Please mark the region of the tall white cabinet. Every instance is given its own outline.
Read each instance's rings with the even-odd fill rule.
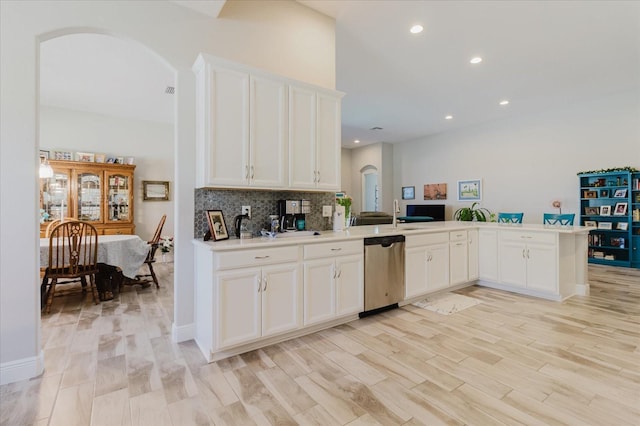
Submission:
[[[193,67],[196,76],[197,158],[196,171],[198,187],[282,189],[340,190],[340,105],[342,93],[309,85],[201,53]]]
[[[299,189],[313,189],[332,190],[340,187],[340,146],[333,143],[341,138],[340,119],[340,99],[333,94],[291,85],[289,89],[289,140],[290,144],[289,173],[289,187]]]

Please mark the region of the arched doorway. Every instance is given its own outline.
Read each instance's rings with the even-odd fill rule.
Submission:
[[[176,131],[176,98],[167,89],[176,87],[176,70],[152,50],[136,41],[118,37],[100,30],[68,29],[47,34],[39,38],[38,61],[37,145],[51,154],[58,149],[73,153],[82,152],[135,158],[136,169],[134,193],[135,202],[134,219],[137,234],[145,241],[150,238],[161,215],[166,213],[169,219],[165,225],[165,235],[173,235],[174,201],[149,206],[142,202],[141,181],[146,180],[176,181],[175,159]]]
[[[362,211],[380,211],[379,200],[379,196],[378,169],[372,165],[367,165],[361,169],[362,189]]]

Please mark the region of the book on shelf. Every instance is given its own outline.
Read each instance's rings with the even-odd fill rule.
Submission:
[[[615,256],[612,254],[608,254],[604,256],[604,259],[607,260],[615,260]]]

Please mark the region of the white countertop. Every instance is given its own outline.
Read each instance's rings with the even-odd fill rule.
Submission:
[[[445,222],[431,222],[403,223],[394,228],[391,224],[379,225],[354,226],[338,232],[330,231],[319,231],[319,235],[310,235],[305,231],[305,236],[281,238],[256,237],[249,239],[232,238],[227,240],[217,241],[204,241],[200,239],[193,239],[194,244],[205,245],[213,251],[220,251],[283,246],[336,241],[342,241],[392,235],[415,235],[439,232],[446,232],[464,229],[483,228],[489,228],[511,230],[560,233],[567,234],[575,234],[588,233],[593,227],[570,226],[566,227],[537,224],[504,224],[480,222],[443,221]]]

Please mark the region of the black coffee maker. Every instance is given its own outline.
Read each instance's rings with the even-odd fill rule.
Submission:
[[[306,226],[306,219],[305,214],[310,212],[309,201],[305,200],[279,200],[277,204],[279,220],[280,220],[280,232],[299,230],[297,231],[305,230]]]

